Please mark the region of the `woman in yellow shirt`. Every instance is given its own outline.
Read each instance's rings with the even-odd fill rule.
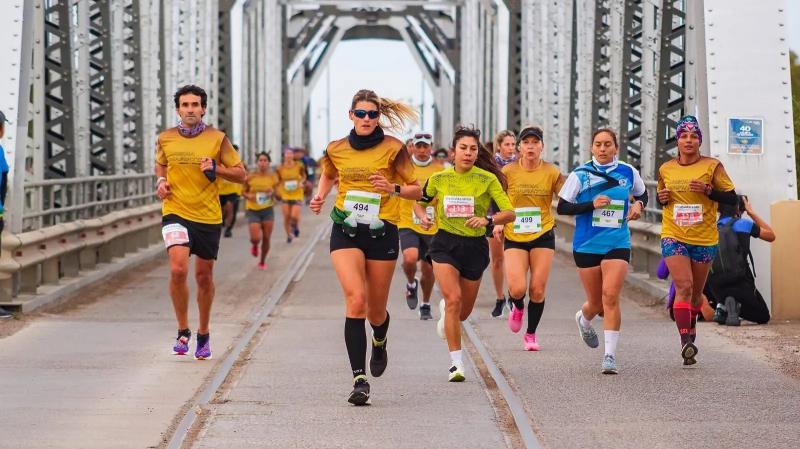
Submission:
[[[261,246],[260,257],[258,267],[262,270],[266,269],[265,260],[270,249],[270,241],[274,223],[274,200],[275,188],[279,182],[277,175],[270,168],[271,157],[265,151],[257,155],[257,167],[256,171],[249,173],[245,182],[243,195],[246,199],[246,214],[249,224],[252,257],[259,257],[259,242]]]
[[[282,202],[282,210],[284,226],[287,236],[287,243],[291,243],[294,237],[299,237],[299,224],[301,212],[301,208],[304,198],[303,185],[306,178],[305,167],[294,159],[294,152],[290,149],[284,151],[282,164],[276,170],[280,183],[278,189],[278,194]]]
[[[679,121],[676,131],[678,142],[678,157],[666,162],[659,168],[658,185],[658,201],[663,206],[661,243],[662,253],[676,288],[676,295],[673,307],[674,316],[681,340],[683,365],[695,364],[698,350],[694,343],[696,318],[702,304],[702,293],[710,267],[718,248],[717,213],[718,203],[734,205],[738,202],[734,185],[719,160],[701,155],[699,149],[702,142],[702,132],[695,116],[686,116]]]
[[[524,336],[524,349],[537,352],[540,348],[535,333],[544,310],[545,290],[555,252],[554,218],[551,212],[553,197],[557,196],[564,182],[564,177],[556,166],[540,159],[543,149],[543,130],[535,126],[529,126],[522,129],[519,136],[519,159],[504,166],[502,170],[508,183],[507,192],[517,215],[515,221],[504,226],[494,226],[494,239],[504,246],[505,271],[509,292],[509,299],[512,303],[508,321],[509,328],[515,333],[521,329],[526,291],[529,295],[527,331]],[[530,284],[527,280],[529,270],[531,274]]]
[[[330,240],[330,252],[333,265],[343,289],[346,305],[345,340],[353,376],[353,389],[347,401],[355,405],[365,405],[369,399],[370,389],[365,370],[365,355],[367,347],[365,321],[368,320],[373,330],[370,372],[375,377],[382,375],[387,365],[386,338],[390,319],[386,309],[390,285],[399,252],[398,226],[400,198],[418,200],[421,193],[410,158],[403,142],[393,137],[384,135],[383,129],[398,130],[403,128],[405,119],[417,119],[416,111],[408,105],[380,97],[371,90],[360,90],[353,97],[348,115],[354,126],[347,137],[329,143],[321,163],[322,171],[317,192],[310,202],[310,208],[314,214],[319,214],[326,198],[338,178],[338,190],[331,216],[333,223]]]

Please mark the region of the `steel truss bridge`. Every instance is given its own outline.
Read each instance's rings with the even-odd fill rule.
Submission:
[[[249,163],[257,151],[270,150],[276,157],[282,146],[308,144],[310,96],[321,73],[340,41],[371,38],[405,41],[435,97],[435,141],[448,143],[455,123],[475,124],[487,135],[535,122],[546,130],[546,158],[557,163],[565,172],[588,157],[591,131],[605,125],[618,131],[622,158],[637,166],[652,189],[658,166],[676,153],[675,122],[687,112],[698,116],[706,133],[702,151],[722,159],[737,183],[763,211],[777,200],[797,199],[787,35],[787,0],[767,0],[754,9],[749,0],[308,0],[7,0],[0,21],[4,36],[0,107],[10,119],[3,142],[11,169],[10,192],[6,202],[6,230],[21,236],[103,216],[155,204],[152,177],[155,138],[158,130],[176,123],[171,95],[178,86],[189,83],[201,85],[210,93],[207,121],[230,134]],[[755,118],[763,121],[763,153],[757,156],[728,153],[730,118]],[[5,278],[12,295],[21,289],[20,264],[8,260]],[[241,57],[234,59],[233,35],[241,35]],[[656,222],[660,211],[651,208],[647,217]],[[41,281],[45,268],[33,275]]]

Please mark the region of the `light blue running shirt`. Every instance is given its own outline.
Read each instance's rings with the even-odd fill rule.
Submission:
[[[592,201],[601,194],[611,198],[613,207],[603,210],[596,210],[577,215],[575,234],[573,240],[573,251],[582,253],[605,254],[614,249],[621,248],[630,248],[630,232],[627,219],[630,195],[639,196],[645,193],[646,187],[638,171],[631,165],[616,160],[604,166],[593,160],[576,168],[568,177],[558,196],[571,203],[580,203]],[[608,180],[594,173],[603,172],[617,180],[620,185],[610,188],[604,188]]]

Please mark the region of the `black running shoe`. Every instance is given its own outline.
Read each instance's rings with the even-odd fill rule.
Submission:
[[[370,390],[370,386],[365,377],[358,377],[354,382],[353,390],[348,398],[348,402],[357,406],[361,406],[366,405],[369,399]]]
[[[414,287],[410,288],[406,284],[406,299],[408,307],[412,310],[416,309],[418,302],[418,292],[419,282],[415,277]]]
[[[433,319],[431,312],[431,308],[429,304],[421,304],[420,307],[419,312],[420,316],[420,320],[429,320]]]
[[[372,346],[372,354],[370,360],[370,371],[373,377],[380,377],[386,369],[388,362],[388,355],[386,350],[387,344],[387,339],[384,339],[381,343],[377,343],[373,337]]]
[[[739,315],[740,306],[733,297],[729,296],[725,298],[725,309],[727,310],[727,314],[726,319],[724,324],[728,326],[740,326],[741,321]]]
[[[491,313],[492,318],[498,318],[502,317],[506,301],[505,299],[496,299],[496,304],[494,308]]]
[[[8,319],[13,317],[13,314],[9,311],[1,307],[0,308],[0,319]]]
[[[232,230],[228,228],[226,228],[224,232],[224,236],[225,238],[229,238],[232,237]]]
[[[683,359],[683,365],[692,365],[696,363],[695,357],[699,351],[697,347],[693,343],[689,342],[684,344],[682,348],[681,355]]]
[[[294,225],[292,226],[293,230],[293,233],[295,237],[295,238],[299,237],[300,231],[298,226]]]

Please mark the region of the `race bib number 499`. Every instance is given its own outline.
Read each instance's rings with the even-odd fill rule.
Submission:
[[[189,244],[189,238],[187,228],[180,224],[176,223],[171,224],[168,224],[162,227],[162,235],[166,248],[170,248],[171,246]]]
[[[516,234],[532,234],[541,232],[542,228],[541,217],[541,208],[537,207],[523,207],[521,208],[516,208],[515,211],[516,218],[513,225],[513,232]]]
[[[470,196],[444,196],[444,207],[445,215],[450,218],[460,218],[458,217],[468,218],[474,216],[474,197]]]

